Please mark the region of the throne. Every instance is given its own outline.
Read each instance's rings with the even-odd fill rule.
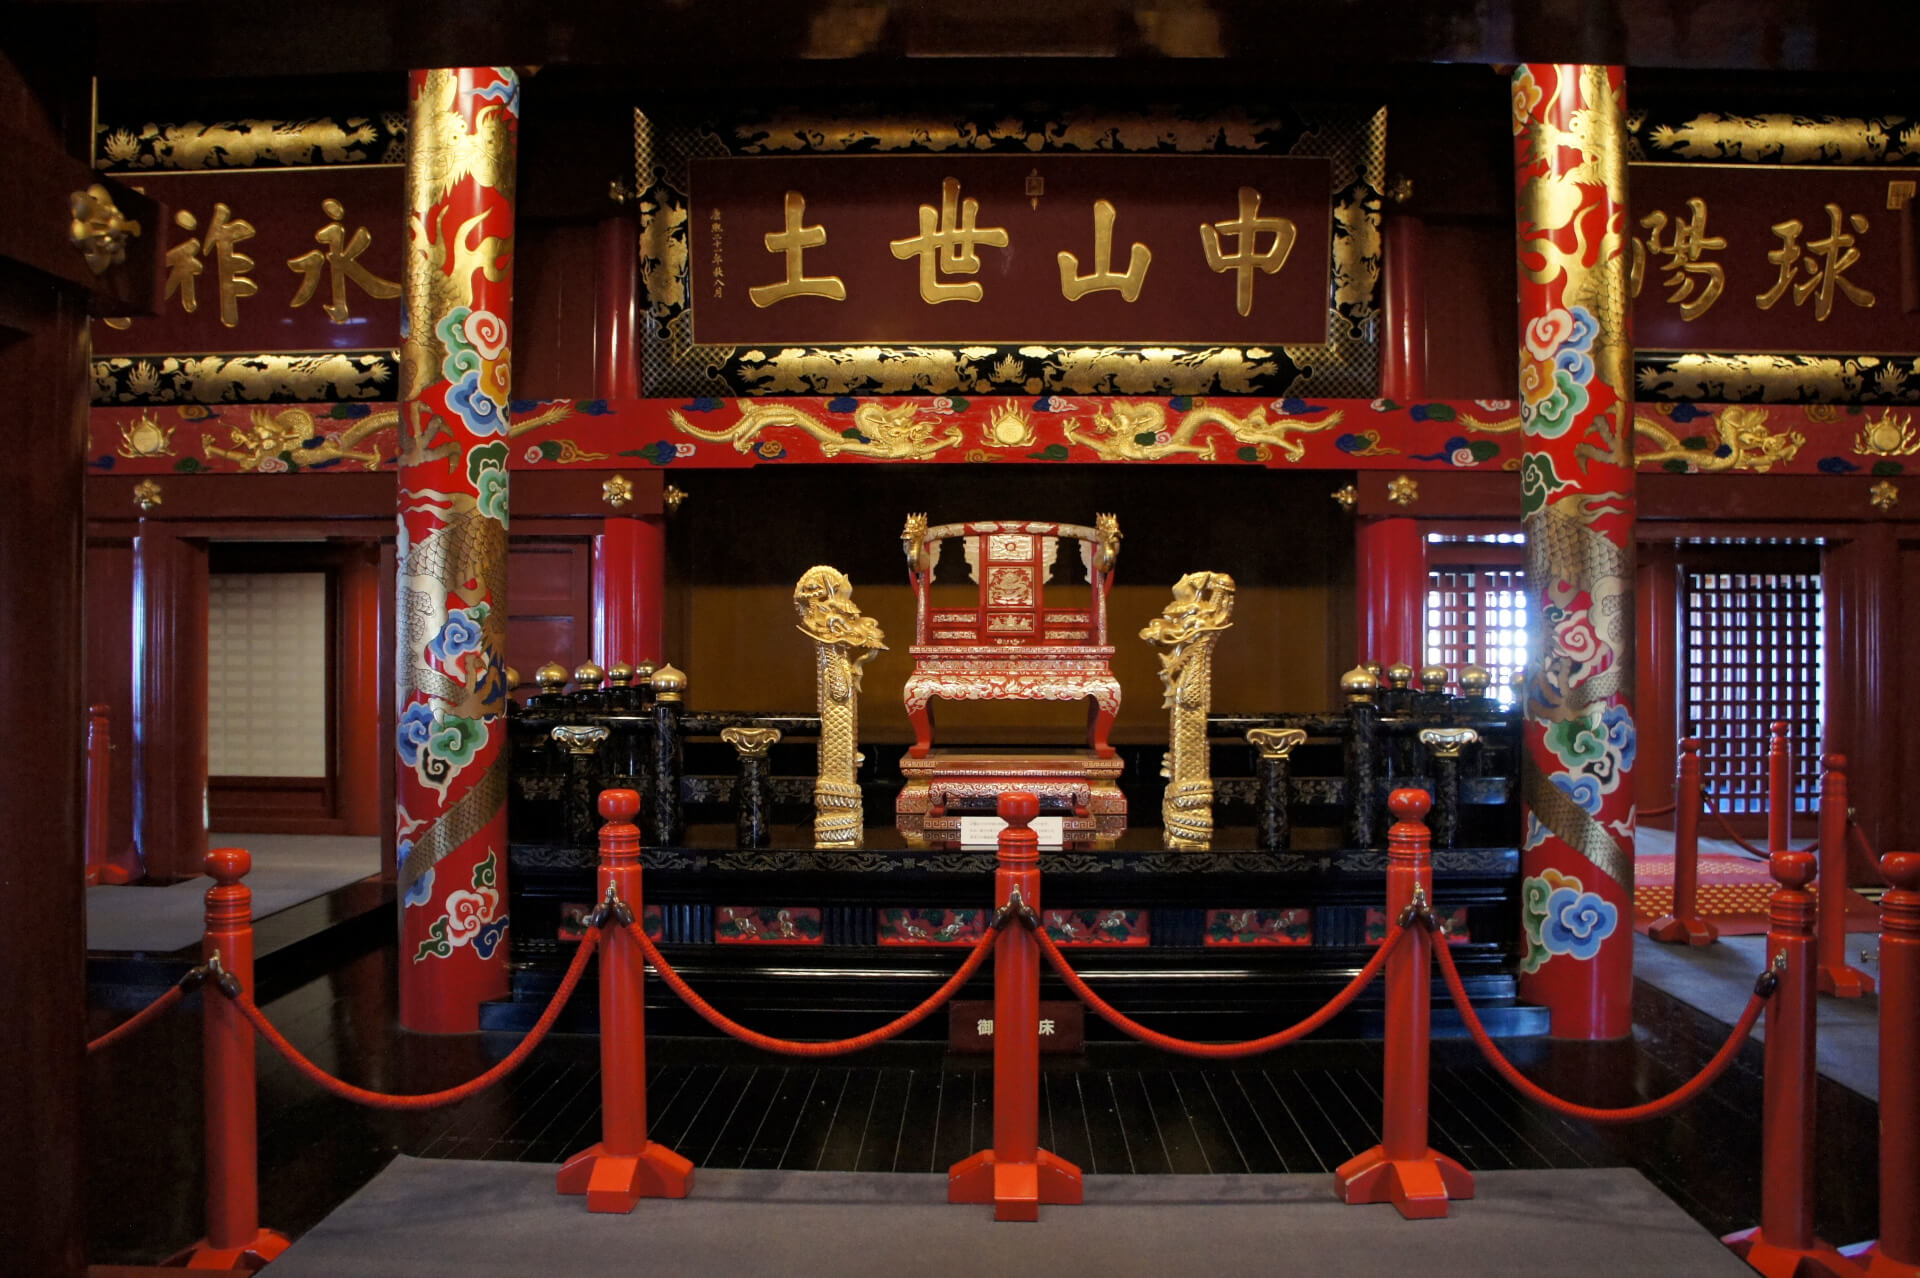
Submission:
[[[925,515],[910,515],[901,536],[917,604],[911,671],[902,694],[916,738],[902,764],[908,783],[900,799],[901,828],[911,836],[946,832],[948,811],[981,806],[996,784],[1011,783],[1039,791],[1044,811],[1064,815],[1066,835],[1111,838],[1124,824],[1124,802],[1115,785],[1121,763],[1108,738],[1120,704],[1120,686],[1112,671],[1106,606],[1121,535],[1115,517],[1101,514],[1093,527],[1059,523],[994,521],[928,526]],[[1088,701],[1087,749],[1067,755],[935,752],[933,700]],[[936,601],[931,587],[945,541],[958,541],[978,596],[969,608]],[[1087,575],[1086,593],[1048,607],[1047,590],[1063,543],[1076,546]]]

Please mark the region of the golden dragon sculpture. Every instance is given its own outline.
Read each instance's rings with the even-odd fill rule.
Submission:
[[[821,722],[815,792],[815,847],[859,847],[865,822],[857,771],[862,757],[858,749],[858,699],[863,665],[885,650],[884,635],[875,620],[864,617],[851,599],[852,587],[846,575],[829,565],[810,568],[796,583],[794,598],[800,631],[815,642],[818,701]]]
[[[1230,627],[1235,585],[1230,575],[1201,571],[1186,575],[1173,587],[1173,598],[1161,615],[1140,631],[1142,638],[1160,650],[1161,677],[1165,690],[1164,707],[1170,711],[1169,749],[1163,774],[1168,778],[1161,809],[1168,848],[1202,851],[1211,845],[1213,792],[1210,774],[1206,722],[1211,696],[1211,653],[1221,633]]]
[[[831,458],[841,454],[903,461],[921,459],[964,442],[962,429],[940,417],[922,418],[919,407],[911,403],[889,408],[874,402],[861,403],[852,414],[852,429],[841,431],[793,405],[737,400],[740,416],[729,426],[712,431],[696,426],[677,409],[668,413],[678,431],[708,442],[727,443],[742,454],[753,451],[763,432],[778,429],[798,429],[818,440],[822,455]]]
[[[1260,460],[1266,460],[1276,447],[1287,461],[1298,462],[1305,457],[1305,447],[1292,436],[1316,433],[1332,428],[1344,418],[1344,411],[1335,411],[1317,422],[1285,417],[1268,418],[1266,407],[1257,407],[1242,417],[1213,406],[1196,407],[1183,414],[1177,426],[1168,431],[1166,410],[1158,402],[1114,402],[1108,412],[1095,411],[1088,429],[1083,430],[1077,417],[1063,421],[1063,433],[1070,442],[1091,449],[1105,461],[1152,461],[1178,454],[1190,454],[1209,461],[1216,460],[1217,433],[1195,442],[1202,428],[1211,425],[1223,428],[1237,444],[1254,447]]]

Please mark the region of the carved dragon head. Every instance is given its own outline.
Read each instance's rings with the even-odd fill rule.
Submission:
[[[1099,539],[1096,567],[1102,572],[1110,572],[1117,560],[1121,535],[1116,516],[1110,513],[1096,514],[1096,529]]]
[[[820,565],[809,569],[799,580],[794,591],[794,603],[800,619],[798,628],[816,642],[839,645],[872,653],[885,650],[884,636],[876,621],[863,616],[851,598],[852,586],[847,576],[831,566]]]

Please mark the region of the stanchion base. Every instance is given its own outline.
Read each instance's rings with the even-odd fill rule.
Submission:
[[[558,1193],[565,1195],[585,1195],[589,1212],[629,1214],[642,1198],[686,1198],[692,1186],[695,1168],[687,1158],[650,1140],[636,1156],[607,1153],[599,1142],[571,1158],[557,1174]]]
[[[1910,1263],[1892,1259],[1882,1254],[1878,1240],[1840,1248],[1842,1254],[1861,1266],[1861,1271],[1869,1278],[1920,1278],[1920,1263]]]
[[[1818,992],[1845,998],[1857,998],[1873,992],[1876,986],[1872,977],[1856,968],[1843,963],[1839,965],[1820,965],[1817,971],[1818,979]]]
[[[949,1172],[949,1203],[993,1204],[997,1221],[1037,1221],[1039,1204],[1077,1205],[1083,1201],[1082,1173],[1077,1166],[1045,1149],[1037,1149],[1035,1163],[998,1163],[994,1150],[983,1150],[954,1165]]]
[[[205,1238],[168,1259],[164,1267],[224,1271],[242,1270],[249,1272],[258,1271],[287,1250],[291,1243],[289,1238],[275,1230],[261,1229],[247,1245],[236,1248],[215,1248]]]
[[[1860,1265],[1844,1256],[1835,1248],[1816,1239],[1808,1248],[1788,1248],[1767,1241],[1756,1227],[1725,1236],[1722,1240],[1733,1252],[1766,1278],[1859,1278],[1866,1272]]]
[[[1391,1202],[1406,1219],[1429,1219],[1446,1217],[1449,1199],[1471,1199],[1474,1194],[1474,1179],[1471,1173],[1454,1160],[1429,1148],[1422,1157],[1411,1159],[1390,1159],[1379,1145],[1346,1162],[1336,1170],[1336,1194],[1345,1202],[1352,1205]]]
[[[1666,915],[1650,924],[1647,934],[1650,939],[1658,942],[1694,946],[1705,946],[1715,943],[1718,938],[1717,926],[1699,917]]]

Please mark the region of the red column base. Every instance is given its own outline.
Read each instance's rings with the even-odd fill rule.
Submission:
[[[1869,1278],[1920,1278],[1920,1263],[1910,1263],[1892,1259],[1882,1254],[1878,1240],[1841,1247],[1841,1253],[1862,1267],[1861,1271]]]
[[[1859,1278],[1866,1271],[1833,1247],[1816,1239],[1805,1249],[1784,1247],[1767,1241],[1757,1227],[1725,1236],[1722,1240],[1733,1252],[1766,1278]]]
[[[1078,1167],[1045,1149],[1037,1149],[1035,1162],[1028,1163],[998,1163],[994,1150],[983,1150],[954,1165],[949,1172],[949,1203],[993,1204],[997,1221],[1037,1221],[1039,1204],[1079,1205],[1083,1200],[1082,1173]]]
[[[1837,965],[1823,964],[1818,967],[1818,992],[1845,998],[1856,998],[1873,992],[1875,985],[1873,978],[1864,972],[1844,963]]]
[[[686,1198],[693,1184],[694,1168],[689,1160],[658,1143],[648,1141],[637,1155],[623,1155],[606,1152],[602,1143],[597,1143],[571,1158],[557,1174],[558,1193],[566,1195],[585,1195],[589,1212],[626,1214],[632,1211],[641,1198]]]
[[[1715,943],[1718,938],[1717,927],[1706,920],[1693,916],[1666,915],[1649,925],[1647,936],[1654,941],[1672,944],[1685,944],[1691,946],[1703,946]]]
[[[1390,1159],[1381,1146],[1374,1146],[1336,1169],[1336,1194],[1349,1205],[1391,1202],[1406,1219],[1445,1218],[1450,1199],[1471,1199],[1474,1194],[1474,1176],[1454,1160],[1429,1148],[1422,1157],[1411,1159]]]
[[[214,1248],[204,1239],[167,1260],[164,1267],[224,1271],[242,1270],[249,1272],[258,1271],[287,1250],[292,1241],[284,1235],[271,1229],[260,1229],[251,1243],[239,1248]]]

